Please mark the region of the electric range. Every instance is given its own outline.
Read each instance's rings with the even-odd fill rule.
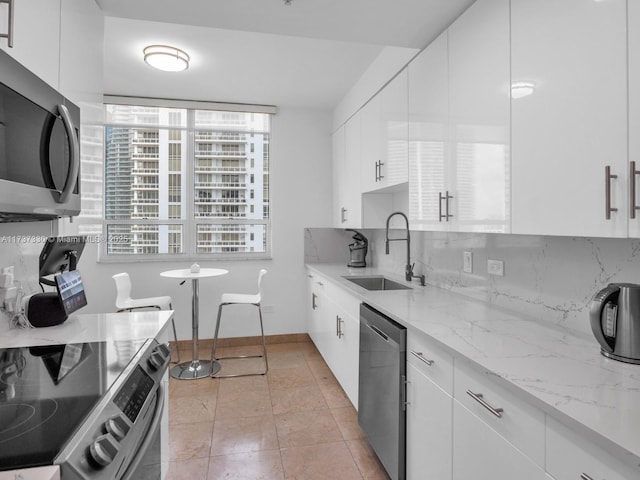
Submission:
[[[0,471],[57,464],[61,465],[62,478],[123,478],[150,429],[149,420],[158,409],[162,380],[169,362],[170,352],[167,346],[149,339],[136,341],[111,341],[0,349]]]

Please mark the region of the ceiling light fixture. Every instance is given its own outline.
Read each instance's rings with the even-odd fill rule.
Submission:
[[[522,98],[533,94],[535,88],[535,84],[531,82],[519,81],[521,82],[513,82],[511,86],[511,99],[517,99]]]
[[[143,49],[144,57],[144,61],[149,65],[159,70],[175,72],[186,70],[189,66],[190,57],[186,52],[174,47],[163,45],[150,45]]]

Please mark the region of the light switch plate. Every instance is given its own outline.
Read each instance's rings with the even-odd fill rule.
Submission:
[[[487,268],[488,274],[493,275],[500,276],[504,276],[504,262],[499,260],[494,260],[488,259],[487,262]]]
[[[464,253],[463,251],[463,272],[468,273],[472,273],[473,269],[472,254],[473,253],[469,251],[465,251]]]

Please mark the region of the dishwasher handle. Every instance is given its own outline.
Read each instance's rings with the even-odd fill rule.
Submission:
[[[377,327],[366,322],[366,326],[374,332],[383,339],[384,339],[385,342],[389,342],[390,340],[388,335],[387,335],[383,332]]]

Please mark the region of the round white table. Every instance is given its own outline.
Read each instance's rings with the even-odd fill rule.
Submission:
[[[219,363],[211,360],[200,360],[198,348],[199,310],[199,279],[213,277],[227,274],[228,270],[222,269],[202,268],[197,272],[193,272],[188,268],[162,272],[160,275],[163,277],[183,280],[192,279],[192,360],[174,366],[170,371],[171,376],[178,379],[197,379],[207,377],[218,372],[221,367]]]

